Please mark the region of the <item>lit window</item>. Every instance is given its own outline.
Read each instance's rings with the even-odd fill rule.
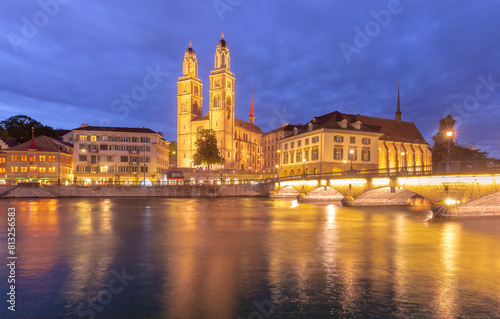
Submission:
[[[29,157],[29,161],[32,162],[37,161],[37,156],[35,155],[30,155]]]
[[[79,135],[78,138],[80,141],[87,141],[87,135]]]
[[[21,157],[21,161],[26,162],[28,160],[28,156],[26,155],[21,155],[20,159]]]
[[[40,173],[45,173],[46,172],[46,168],[44,167],[40,167],[39,170]]]
[[[372,141],[368,138],[363,138],[362,140],[362,144],[367,145],[369,145],[371,142]]]
[[[28,171],[28,167],[21,167],[20,170],[22,173],[27,173]]]
[[[17,173],[18,171],[18,167],[11,167],[11,172],[13,173]]]
[[[17,161],[18,159],[18,155],[11,155],[11,161]]]
[[[40,155],[39,158],[40,163],[41,162],[45,162],[46,160],[46,156],[44,155]]]
[[[97,141],[97,137],[95,135],[91,135],[91,141]]]

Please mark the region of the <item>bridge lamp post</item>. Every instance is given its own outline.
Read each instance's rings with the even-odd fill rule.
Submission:
[[[301,161],[303,161],[303,175],[305,176],[306,175],[305,171],[305,167],[306,159],[305,158]]]
[[[446,132],[447,142],[447,157],[446,161],[447,163],[451,162],[450,149],[450,142],[453,138],[453,131],[448,131]]]
[[[343,161],[344,166],[343,164],[344,175],[345,175],[345,171],[347,170],[345,170],[346,162],[348,161],[344,160]]]
[[[353,169],[353,163],[354,151],[352,148],[350,151],[349,149],[349,154],[351,163],[350,170],[352,173]]]
[[[279,165],[281,165],[280,159],[280,155],[281,151],[280,149],[277,150],[278,158],[278,165],[276,166],[277,170],[279,169]],[[279,171],[277,171],[277,175],[279,175]]]
[[[278,179],[279,167],[279,165],[276,165],[276,179]]]

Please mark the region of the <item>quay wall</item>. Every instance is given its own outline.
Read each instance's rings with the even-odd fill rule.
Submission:
[[[272,183],[262,183],[258,184],[224,185],[187,185],[165,186],[48,186],[38,187],[0,186],[0,197],[9,198],[40,198],[55,197],[59,198],[76,197],[221,197],[240,196],[244,197],[261,196],[267,196],[273,185]]]

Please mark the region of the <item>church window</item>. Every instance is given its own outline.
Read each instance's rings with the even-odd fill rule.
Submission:
[[[220,98],[217,94],[214,98],[213,102],[213,106],[216,107],[220,107]]]
[[[220,82],[217,78],[215,85],[216,88],[219,88],[220,86]]]
[[[230,106],[231,106],[231,97],[228,96],[227,99],[227,105]]]
[[[198,94],[198,86],[195,86],[194,89],[195,94]]]

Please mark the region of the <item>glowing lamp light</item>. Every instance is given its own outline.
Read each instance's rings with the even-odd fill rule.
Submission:
[[[453,132],[451,131],[447,131],[446,134],[447,137],[449,137],[453,136]]]
[[[453,199],[446,199],[445,202],[446,205],[456,205],[457,203],[457,201]]]

